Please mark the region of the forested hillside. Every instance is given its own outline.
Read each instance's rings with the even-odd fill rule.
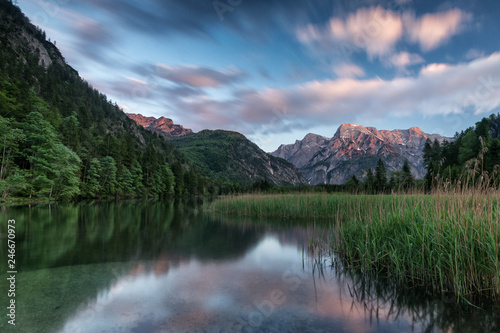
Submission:
[[[266,153],[240,133],[220,130],[205,130],[200,132],[179,138],[172,141],[173,145],[188,157],[194,164],[198,168],[211,178],[223,183],[251,184],[264,181],[277,185],[299,185],[306,184],[304,177],[293,164],[283,159],[272,156]]]
[[[31,24],[18,7],[7,0],[0,0],[0,181],[0,195],[4,198],[11,196],[34,197],[47,197],[57,199],[113,197],[166,196],[203,193],[207,190],[214,191],[204,178],[190,166],[189,162],[162,137],[139,127],[105,96],[80,78],[79,74],[69,66],[54,44],[46,40],[45,32]]]
[[[428,171],[425,179],[428,190],[433,186],[444,185],[460,184],[460,186],[469,185],[479,185],[486,188],[499,185],[500,147],[500,114],[495,115],[493,114],[466,130],[456,134],[453,141],[443,143],[427,141],[424,150],[424,162]]]

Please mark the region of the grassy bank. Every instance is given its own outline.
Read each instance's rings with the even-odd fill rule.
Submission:
[[[330,230],[331,240],[328,251],[334,252],[345,268],[360,270],[364,273],[382,274],[402,284],[408,283],[429,288],[438,293],[452,292],[461,297],[481,294],[498,300],[500,296],[499,236],[500,232],[499,217],[500,201],[497,195],[479,195],[437,194],[432,196],[416,195],[373,196],[329,195],[293,195],[283,196],[251,195],[235,197],[227,197],[212,203],[208,210],[232,215],[276,218],[329,219],[336,222],[336,230]]]

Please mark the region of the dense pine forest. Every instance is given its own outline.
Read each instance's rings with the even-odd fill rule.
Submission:
[[[82,79],[76,71],[68,65],[56,46],[46,39],[45,32],[31,24],[26,16],[11,1],[0,0],[0,143],[1,147],[0,168],[0,194],[2,198],[11,197],[50,198],[57,199],[119,197],[146,197],[196,195],[215,191],[213,185],[194,169],[186,158],[174,149],[167,140],[138,126],[123,113],[117,105]]]
[[[424,150],[424,162],[428,171],[425,180],[425,185],[428,190],[439,187],[449,187],[458,185],[461,188],[468,188],[472,187],[481,189],[498,188],[500,177],[499,179],[498,168],[500,164],[500,114],[495,115],[493,114],[477,122],[474,126],[454,135],[453,140],[442,144],[436,141],[433,142],[427,141]]]

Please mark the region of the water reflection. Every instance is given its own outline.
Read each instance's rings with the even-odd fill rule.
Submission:
[[[360,275],[341,274],[315,261],[314,256],[302,250],[314,231],[290,223],[284,226],[268,221],[240,221],[202,216],[196,207],[188,203],[133,202],[66,205],[51,207],[9,207],[1,213],[3,219],[13,217],[20,222],[17,236],[19,267],[18,321],[17,332],[315,332],[437,332],[445,331],[472,332],[497,331],[500,327],[496,310],[481,311],[473,308],[458,309],[450,302],[395,289],[392,285],[365,279]],[[6,256],[4,238],[0,238],[2,258]],[[12,329],[2,322],[0,331]],[[2,280],[2,294],[7,291]]]

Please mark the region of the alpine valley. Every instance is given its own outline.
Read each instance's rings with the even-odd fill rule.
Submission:
[[[299,168],[303,173],[309,184],[313,185],[322,184],[343,184],[354,175],[362,179],[368,168],[374,169],[379,159],[383,160],[388,172],[400,170],[407,159],[413,175],[421,180],[426,174],[423,157],[423,150],[427,139],[436,140],[441,143],[452,139],[436,134],[426,134],[418,126],[405,130],[378,130],[373,127],[365,127],[353,124],[342,124],[337,130],[333,137],[329,138],[314,134],[307,134],[303,140],[297,140],[294,144],[282,145],[275,151],[271,155],[285,159]]]
[[[169,139],[172,144],[182,153],[200,170],[207,176],[216,180],[229,183],[249,184],[261,181],[266,181],[272,184],[281,185],[302,185],[306,182],[300,171],[291,163],[285,160],[266,153],[243,135],[236,132],[220,130],[205,130],[195,133],[190,129],[186,129],[182,126],[174,124],[172,120],[164,117],[157,118],[153,117],[146,117],[139,114],[126,114],[139,125],[151,131],[156,132]]]

